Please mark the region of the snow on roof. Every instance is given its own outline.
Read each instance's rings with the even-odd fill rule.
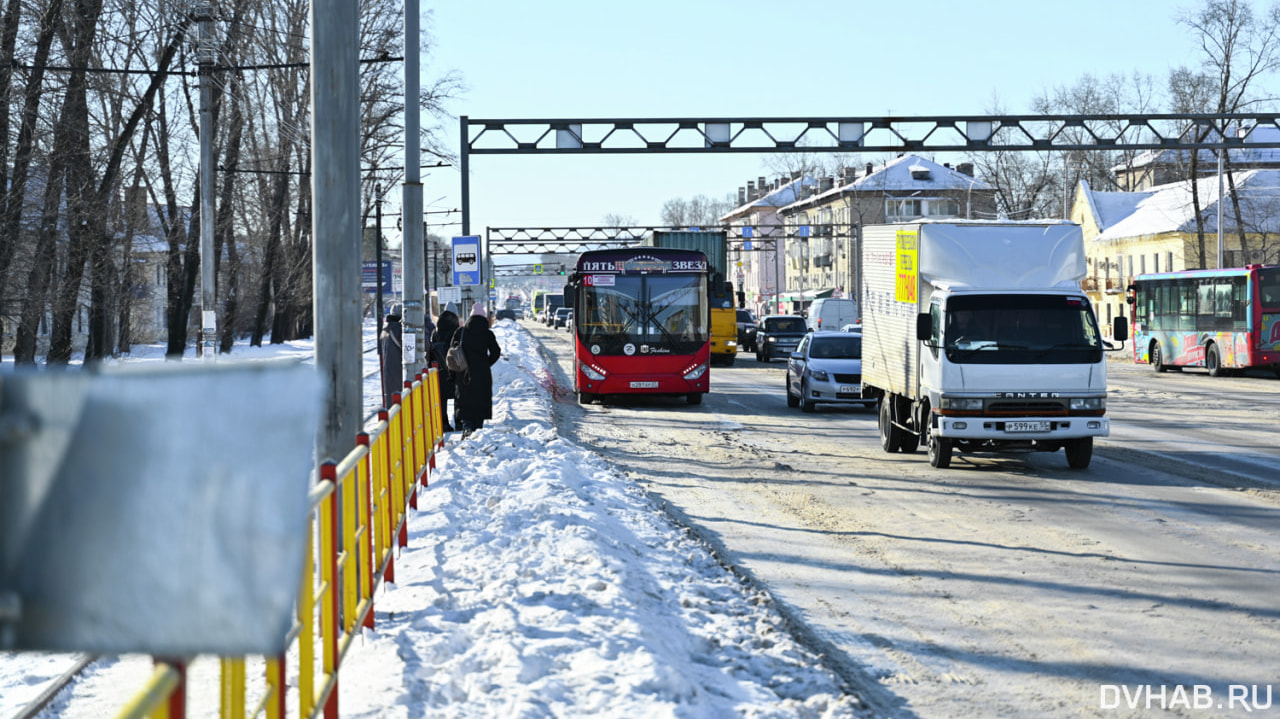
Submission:
[[[1191,232],[1196,230],[1190,182],[1186,180],[1155,187],[1143,193],[1092,193],[1095,206],[1105,219],[1110,212],[1114,219],[1099,222],[1101,232],[1094,240],[1101,242],[1167,233]],[[1280,170],[1251,170],[1235,175],[1235,184],[1247,230],[1255,232],[1280,232]],[[1206,232],[1217,232],[1218,177],[1210,176],[1199,179],[1197,186]],[[1226,221],[1224,229],[1235,230],[1234,212],[1229,206],[1224,214]],[[1126,214],[1124,200],[1110,195],[1132,195],[1138,200]]]
[[[1280,166],[1280,148],[1249,147],[1248,145],[1263,142],[1280,142],[1280,129],[1273,126],[1258,126],[1251,129],[1244,139],[1246,147],[1230,149],[1227,155],[1232,163],[1255,166],[1260,165],[1273,165]],[[1164,149],[1166,150],[1150,150],[1135,156],[1131,162],[1118,164],[1111,168],[1113,172],[1139,168],[1154,164],[1185,164],[1189,162],[1190,150]],[[1217,157],[1214,150],[1203,149],[1198,151],[1198,161],[1208,169],[1217,164]]]
[[[828,197],[845,192],[878,192],[882,191],[903,192],[935,192],[947,190],[993,190],[992,186],[966,174],[918,155],[908,154],[891,160],[851,183],[836,186],[825,192],[798,201],[791,204],[810,203],[819,204]],[[928,176],[923,179],[916,179],[925,172]]]
[[[1099,231],[1102,232],[1132,214],[1137,208],[1140,202],[1153,194],[1151,191],[1139,192],[1093,191],[1085,180],[1080,180],[1081,190],[1090,206]]]
[[[797,200],[799,189],[805,186],[816,186],[819,182],[814,178],[808,175],[792,180],[764,195],[735,208],[718,218],[721,222],[726,222],[755,208],[767,207],[772,208],[779,208],[793,203]]]

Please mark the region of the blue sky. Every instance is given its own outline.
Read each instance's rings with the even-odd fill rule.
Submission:
[[[456,69],[469,89],[449,110],[475,118],[764,117],[791,116],[943,115],[983,113],[998,103],[1009,113],[1029,112],[1031,98],[1055,87],[1071,85],[1084,75],[1151,73],[1162,89],[1170,67],[1198,62],[1193,36],[1175,21],[1175,12],[1192,4],[1152,0],[1086,0],[1048,5],[1030,0],[917,0],[893,2],[810,0],[799,2],[656,0],[649,2],[449,0],[423,3],[424,24],[437,43],[423,63],[424,77]],[[610,213],[656,223],[665,200],[702,194],[718,198],[768,172],[763,155],[553,156],[482,156],[471,159],[471,233],[482,234],[485,227],[594,225]],[[424,197],[431,210],[459,208],[460,178],[456,168],[424,173]],[[456,151],[458,140],[457,120],[449,120],[446,129]],[[458,234],[456,224],[441,234]]]

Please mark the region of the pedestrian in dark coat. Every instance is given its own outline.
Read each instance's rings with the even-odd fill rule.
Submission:
[[[460,342],[468,367],[465,373],[455,373],[456,393],[456,416],[463,430],[468,433],[482,427],[485,420],[492,419],[493,378],[491,368],[501,356],[501,350],[491,329],[482,304],[476,303],[465,326],[457,331],[454,342]]]
[[[438,366],[439,391],[439,408],[441,422],[445,432],[455,431],[450,423],[447,405],[449,400],[453,398],[456,390],[453,375],[446,367],[445,357],[450,341],[460,325],[455,303],[449,302],[437,319],[435,328],[430,337],[431,361]]]
[[[382,368],[383,407],[388,408],[392,405],[392,395],[403,392],[403,352],[401,316],[393,310],[386,317],[386,323],[380,338]]]

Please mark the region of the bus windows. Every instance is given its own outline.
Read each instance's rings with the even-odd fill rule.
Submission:
[[[1194,331],[1196,327],[1197,287],[1190,283],[1174,286],[1177,297],[1178,311],[1178,323],[1176,328],[1165,328],[1168,329],[1176,329],[1182,331]]]
[[[1231,278],[1230,291],[1230,314],[1232,331],[1246,331],[1249,327],[1250,321],[1247,277],[1243,276]]]
[[[1280,311],[1280,267],[1272,267],[1258,270],[1260,302],[1263,312],[1275,312]]]

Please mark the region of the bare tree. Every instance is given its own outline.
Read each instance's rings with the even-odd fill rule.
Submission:
[[[1236,113],[1275,98],[1260,96],[1256,91],[1258,79],[1280,67],[1280,3],[1273,2],[1259,18],[1248,0],[1205,0],[1200,7],[1178,13],[1176,20],[1191,31],[1198,45],[1203,72],[1211,81],[1210,105],[1205,110],[1221,114]],[[1197,245],[1201,266],[1207,266],[1204,231],[1199,194],[1196,188],[1198,153],[1192,151],[1190,163],[1194,211],[1197,224]],[[1242,251],[1248,256],[1248,242],[1228,152],[1223,160]],[[1208,137],[1209,128],[1193,129],[1198,142]],[[1195,76],[1179,68],[1175,75],[1185,78]],[[1197,97],[1193,91],[1187,91],[1182,96]]]
[[[994,187],[997,212],[1010,219],[1053,217],[1058,214],[1062,177],[1057,171],[1051,154],[1042,152],[992,150],[971,155],[971,160],[975,167],[975,175]],[[995,98],[986,113],[996,115],[1006,113]],[[991,139],[991,146],[996,147],[1008,141],[998,131]]]
[[[734,208],[734,197],[730,194],[719,200],[714,200],[704,195],[698,195],[688,199],[673,198],[665,202],[660,213],[662,223],[675,227],[718,227],[720,223],[719,218]]]
[[[1152,112],[1156,105],[1155,81],[1151,76],[1135,72],[1130,75],[1112,74],[1102,78],[1089,74],[1082,75],[1073,85],[1054,87],[1032,101],[1032,111],[1041,114],[1109,115]],[[1062,178],[1059,184],[1063,191],[1063,217],[1067,215],[1070,202],[1070,192],[1082,180],[1099,189],[1118,188],[1113,170],[1118,165],[1132,165],[1138,151],[1070,150],[1058,154],[1062,165]],[[1110,133],[1151,132],[1145,129],[1136,130],[1120,120],[1094,122],[1088,127],[1064,127],[1057,135],[1063,139],[1083,144],[1092,141],[1090,131]],[[1135,136],[1128,139],[1137,140],[1144,138]]]

